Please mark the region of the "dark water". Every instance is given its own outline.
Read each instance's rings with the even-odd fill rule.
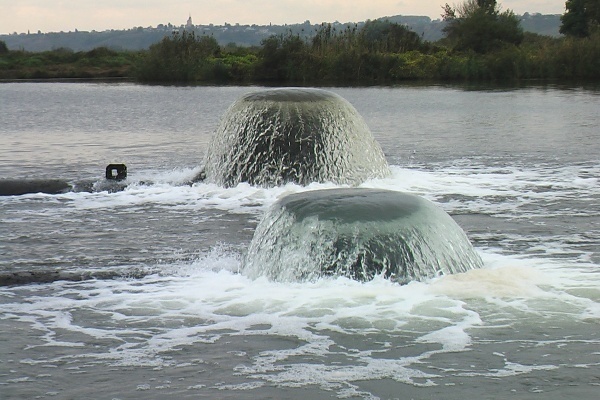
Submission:
[[[57,272],[69,277],[107,274],[116,278],[9,286],[0,288],[0,399],[46,398],[155,399],[166,398],[393,398],[494,399],[499,398],[596,399],[600,382],[600,184],[599,91],[593,88],[546,86],[512,88],[420,87],[330,89],[351,102],[365,119],[392,166],[392,177],[365,182],[364,187],[405,191],[427,197],[449,212],[466,232],[486,264],[483,269],[402,286],[380,279],[365,283],[333,278],[301,284],[253,280],[237,272],[257,223],[269,205],[282,195],[308,189],[296,185],[265,189],[242,184],[228,189],[208,184],[186,184],[199,171],[211,135],[228,106],[253,87],[167,87],[120,84],[50,83],[5,83],[0,85],[0,177],[20,179],[58,178],[102,183],[106,164],[124,162],[130,171],[125,190],[72,193],[0,197],[0,272],[30,274]],[[311,184],[309,189],[336,187],[330,184]]]

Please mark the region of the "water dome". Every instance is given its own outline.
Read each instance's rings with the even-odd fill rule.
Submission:
[[[312,182],[333,182],[339,184],[357,185],[370,178],[384,177],[390,174],[389,167],[380,146],[375,140],[363,119],[353,106],[339,95],[324,90],[308,88],[283,88],[258,91],[244,95],[229,108],[210,143],[205,161],[204,175],[207,181],[228,187],[244,182],[260,186],[277,186],[290,182],[306,185]]]
[[[360,188],[346,188],[300,192],[281,198],[267,211],[256,230],[243,264],[243,273],[252,278],[264,276],[277,281],[310,281],[325,276],[342,276],[366,282],[379,275],[400,283],[430,278],[441,275],[459,273],[482,266],[482,260],[473,248],[465,233],[447,213],[431,202],[418,196],[395,191]]]

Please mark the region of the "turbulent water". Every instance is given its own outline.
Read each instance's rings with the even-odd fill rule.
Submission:
[[[232,398],[345,399],[441,398],[596,399],[598,394],[600,358],[600,144],[598,135],[600,92],[597,88],[548,86],[513,88],[417,87],[332,89],[356,107],[382,147],[391,168],[391,177],[368,180],[360,187],[401,191],[426,197],[450,214],[467,234],[484,263],[482,269],[401,285],[379,277],[367,282],[331,277],[302,283],[276,282],[239,273],[243,260],[261,215],[282,196],[308,190],[339,188],[336,184],[285,185],[269,188],[241,184],[226,188],[210,183],[187,183],[200,172],[209,141],[228,105],[254,88],[173,87],[73,83],[2,83],[0,89],[0,176],[13,179],[102,180],[107,163],[126,163],[129,174],[124,190],[0,197],[0,273],[35,276],[54,272],[70,280],[0,287],[0,398],[5,399],[52,398],[160,399],[165,398]],[[97,274],[103,279],[75,280]]]

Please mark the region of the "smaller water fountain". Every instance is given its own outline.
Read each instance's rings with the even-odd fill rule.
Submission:
[[[268,210],[256,230],[243,266],[243,273],[252,278],[264,276],[277,281],[310,281],[325,276],[342,276],[362,281],[372,280],[378,274],[400,283],[430,278],[441,275],[463,272],[482,266],[482,260],[474,250],[465,233],[448,214],[428,200],[409,194],[394,191],[359,188],[308,191],[290,195],[280,199]]]
[[[356,185],[370,178],[385,177],[391,173],[380,146],[375,140],[363,119],[353,106],[341,97],[325,90],[304,88],[287,88],[258,91],[243,96],[230,107],[210,143],[205,162],[204,178],[209,182],[228,187],[244,182],[262,186],[277,186],[290,182],[306,185],[312,182],[328,182]]]

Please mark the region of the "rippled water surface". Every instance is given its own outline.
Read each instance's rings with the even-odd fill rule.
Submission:
[[[545,86],[513,88],[476,88],[443,86],[328,89],[344,97],[358,110],[381,145],[392,170],[392,177],[364,182],[363,187],[404,191],[422,196],[441,206],[465,231],[484,262],[485,268],[401,286],[379,277],[366,284],[338,277],[302,283],[276,283],[263,278],[251,279],[238,271],[260,217],[282,195],[308,190],[334,188],[334,184],[288,185],[268,189],[242,184],[229,188],[204,183],[186,184],[200,170],[211,135],[230,104],[253,87],[167,87],[126,84],[50,83],[0,83],[0,177],[22,179],[45,178],[102,181],[107,163],[127,163],[129,174],[124,191],[0,197],[0,272],[3,276],[60,273],[72,280],[0,287],[0,399],[53,398],[146,399],[185,398],[391,399],[395,398],[502,399],[596,399],[600,383],[600,132],[600,92],[594,88]],[[95,275],[108,279],[74,280],[76,275]]]

